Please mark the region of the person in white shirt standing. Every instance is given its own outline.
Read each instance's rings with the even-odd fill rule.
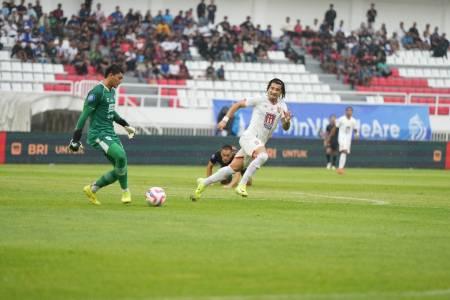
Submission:
[[[191,196],[191,200],[195,201],[200,199],[201,195],[207,186],[224,179],[248,166],[235,191],[244,198],[248,196],[246,188],[249,180],[259,168],[265,164],[269,157],[266,150],[265,145],[281,120],[283,130],[287,131],[290,127],[291,114],[283,100],[286,94],[284,82],[276,77],[269,82],[266,90],[266,94],[258,97],[242,100],[232,105],[225,116],[219,123],[217,127],[222,130],[226,127],[227,122],[234,116],[235,112],[241,108],[249,107],[253,107],[253,112],[249,127],[243,133],[239,141],[241,148],[236,154],[231,164],[220,169],[215,173],[207,178],[197,178],[197,188]]]
[[[351,144],[353,134],[356,139],[358,138],[357,125],[356,121],[353,117],[353,108],[350,106],[345,109],[345,115],[340,117],[336,122],[336,128],[333,129],[333,134],[335,134],[336,129],[339,128],[338,139],[340,156],[339,161],[339,166],[337,170],[337,174],[344,175],[344,168],[346,163],[347,155],[350,154]]]

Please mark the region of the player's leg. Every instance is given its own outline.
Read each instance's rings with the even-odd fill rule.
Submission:
[[[327,169],[331,169],[331,150],[330,146],[327,146],[326,149],[326,157],[327,163],[326,167]]]
[[[190,196],[191,200],[195,201],[200,199],[201,195],[206,188],[208,186],[216,182],[223,180],[229,176],[241,170],[243,166],[243,157],[239,155],[239,151],[229,166],[222,167],[213,174],[206,179],[200,178],[197,179],[197,187],[193,195]]]
[[[118,178],[113,170],[102,175],[99,179],[95,181],[91,184],[84,187],[83,190],[90,202],[96,205],[102,204],[97,200],[96,192],[101,188],[115,182]],[[99,139],[93,144],[91,144],[93,148],[103,151],[105,156],[111,163],[114,167],[114,161],[112,157],[108,156],[107,152],[110,146],[110,141],[102,141]]]
[[[260,146],[253,151],[253,155],[254,159],[253,160],[248,166],[246,171],[242,177],[242,178],[237,188],[236,187],[236,192],[240,195],[244,197],[248,195],[246,188],[248,182],[259,168],[260,168],[265,164],[268,159],[268,155],[265,147],[264,146]]]
[[[339,166],[337,170],[337,173],[342,175],[344,173],[344,169],[346,162],[347,155],[349,150],[349,138],[346,136],[340,136],[339,139],[339,150],[340,154],[339,161]]]
[[[126,154],[121,144],[116,142],[110,143],[108,146],[105,142],[100,142],[107,158],[112,164],[114,168],[110,171],[104,174],[95,182],[90,186],[90,191],[93,195],[100,189],[113,183],[118,180],[121,186],[122,190],[122,202],[127,203],[131,202],[131,197],[130,193],[128,189],[127,172],[127,159]],[[88,197],[92,198],[92,195],[88,195]],[[84,191],[88,194],[88,192]]]
[[[334,170],[336,168],[337,164],[336,165],[337,161],[337,150],[333,150],[332,155],[332,169]]]
[[[127,158],[126,153],[121,143],[115,143],[111,145],[108,151],[108,156],[112,157],[114,164],[114,171],[116,175],[122,190],[122,197],[121,199],[122,203],[127,204],[131,202],[131,195],[128,186],[127,162]]]

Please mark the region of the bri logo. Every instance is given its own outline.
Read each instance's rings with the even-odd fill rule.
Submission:
[[[424,140],[426,139],[427,131],[427,127],[425,126],[423,121],[418,114],[415,114],[414,116],[410,118],[409,123],[409,128],[410,140]]]

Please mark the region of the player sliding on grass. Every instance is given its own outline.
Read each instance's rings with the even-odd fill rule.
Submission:
[[[286,92],[284,82],[277,78],[273,78],[269,83],[265,95],[240,101],[232,105],[224,118],[219,123],[217,127],[223,131],[227,123],[234,115],[238,109],[253,106],[253,112],[250,124],[241,137],[239,141],[241,148],[236,154],[231,164],[220,169],[217,172],[205,179],[201,178],[197,179],[197,188],[191,198],[194,201],[199,200],[203,191],[211,184],[220,181],[241,170],[248,165],[247,169],[235,190],[238,194],[244,197],[248,196],[246,189],[248,181],[260,167],[264,165],[268,158],[265,146],[266,143],[276,128],[279,120],[281,119],[283,129],[287,131],[290,127],[291,114],[283,100]]]
[[[351,144],[353,134],[356,139],[358,138],[357,125],[356,121],[353,117],[353,108],[350,106],[345,109],[345,115],[339,118],[336,123],[336,127],[330,132],[330,136],[333,136],[338,128],[339,129],[338,138],[340,156],[339,159],[339,166],[337,170],[337,174],[344,175],[344,168],[346,163],[347,155],[350,154]]]
[[[135,129],[131,126],[115,112],[116,89],[123,79],[123,70],[117,65],[112,65],[105,70],[105,79],[96,86],[89,92],[84,104],[83,110],[76,125],[75,131],[69,145],[71,151],[76,152],[83,147],[80,141],[85,122],[90,116],[90,123],[88,132],[87,143],[94,148],[102,151],[115,168],[111,171],[106,173],[95,182],[84,187],[84,191],[90,202],[96,205],[100,205],[95,193],[103,187],[113,183],[118,179],[122,190],[122,203],[127,204],[131,202],[131,195],[128,188],[127,169],[127,156],[119,138],[114,132],[113,121],[123,126],[127,132],[130,139],[134,137]]]

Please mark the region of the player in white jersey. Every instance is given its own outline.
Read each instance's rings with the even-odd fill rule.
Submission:
[[[344,174],[344,169],[346,161],[347,155],[350,154],[351,144],[353,133],[355,138],[358,138],[357,125],[356,121],[353,117],[353,108],[349,106],[345,111],[345,115],[340,117],[336,122],[336,127],[339,128],[338,139],[340,156],[339,161],[339,166],[337,170],[337,174]]]
[[[241,148],[237,153],[230,165],[222,168],[212,175],[205,179],[201,178],[197,179],[197,188],[191,198],[194,201],[200,199],[202,193],[209,185],[222,180],[248,166],[235,191],[240,195],[244,197],[248,196],[246,189],[247,183],[257,170],[268,160],[268,155],[265,146],[281,119],[283,130],[289,130],[290,126],[291,114],[288,110],[283,98],[285,97],[285,85],[280,79],[274,78],[269,83],[265,94],[261,96],[240,101],[232,105],[226,115],[218,124],[218,129],[223,130],[228,122],[234,115],[238,109],[253,106],[252,118],[248,127],[241,136],[239,141]]]

